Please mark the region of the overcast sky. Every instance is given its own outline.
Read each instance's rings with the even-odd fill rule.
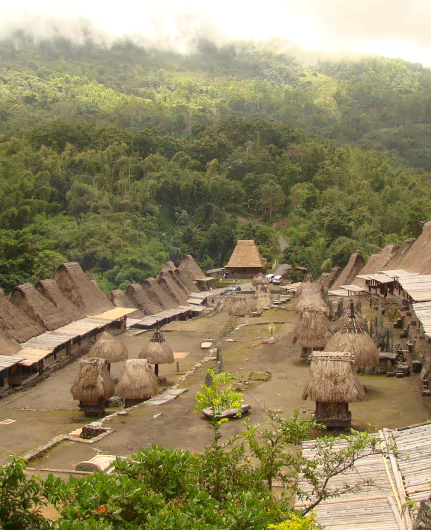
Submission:
[[[84,19],[101,34],[112,36],[131,35],[138,39],[143,35],[157,45],[174,45],[180,51],[187,51],[187,43],[193,35],[206,35],[220,42],[232,39],[266,39],[278,37],[292,41],[307,49],[340,53],[374,53],[392,57],[399,57],[431,66],[431,0],[269,0],[265,2],[254,0],[154,0],[124,0],[120,1],[104,0],[0,0],[0,34],[5,34],[18,26],[24,27],[40,35],[50,35],[53,20],[70,36],[78,35]]]

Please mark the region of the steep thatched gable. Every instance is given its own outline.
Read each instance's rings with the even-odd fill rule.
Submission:
[[[186,255],[181,262],[177,268],[185,273],[194,281],[208,281],[213,279],[208,277],[207,277],[201,269],[195,260],[192,255]]]
[[[259,268],[263,270],[265,269],[265,264],[261,256],[257,246],[254,240],[238,240],[236,246],[226,267],[229,268]]]
[[[160,272],[157,277],[157,281],[161,288],[162,288],[167,292],[169,296],[173,297],[176,301],[178,305],[186,305],[187,303],[188,295],[181,289],[179,287],[176,282],[172,279],[171,275],[167,273]]]
[[[72,303],[69,299],[65,297],[55,281],[52,279],[46,279],[38,282],[35,287],[41,294],[53,304],[55,305],[58,310],[67,316],[69,323],[86,317],[85,312]]]
[[[14,339],[2,330],[0,328],[0,355],[13,355],[19,352],[21,348],[20,344]]]
[[[30,318],[40,324],[45,330],[52,331],[70,323],[69,317],[56,307],[50,300],[46,298],[30,283],[25,283],[14,288],[10,296],[10,301]]]
[[[144,290],[146,291],[149,297],[150,297],[166,310],[171,309],[178,307],[178,304],[174,297],[167,292],[158,284],[157,280],[153,278],[148,278],[150,279],[145,280],[142,285]]]
[[[164,309],[152,300],[147,294],[143,288],[140,284],[130,284],[126,290],[126,294],[133,302],[133,303],[147,315],[151,315],[162,311]]]
[[[29,318],[26,314],[21,311],[4,296],[0,297],[0,327],[6,334],[14,339],[19,343],[23,343],[27,341],[31,338],[43,333],[46,330],[38,323]]]
[[[108,297],[111,302],[116,307],[133,308],[137,310],[127,316],[130,318],[135,319],[143,318],[145,315],[143,311],[139,310],[132,300],[130,300],[126,294],[122,290],[118,289],[111,291],[108,295]]]
[[[365,265],[365,260],[359,252],[354,252],[350,257],[349,261],[337,278],[333,283],[332,288],[335,289],[339,288],[342,285],[346,285],[351,284],[355,279],[356,275],[360,273]]]
[[[113,304],[109,300],[105,294],[101,291],[96,282],[91,281],[87,275],[82,269],[78,263],[73,262],[60,265],[56,272],[54,273],[53,278],[64,295],[75,305],[83,310],[88,315],[96,315],[105,312],[114,308]]]

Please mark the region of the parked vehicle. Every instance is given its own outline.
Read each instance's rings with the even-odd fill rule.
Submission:
[[[223,293],[220,294],[225,295],[230,294],[236,292],[241,291],[241,287],[239,286],[233,286],[228,288],[221,292]]]
[[[275,275],[272,280],[272,283],[275,285],[280,285],[282,280],[282,276],[280,275]]]
[[[267,274],[266,277],[270,282],[272,282],[274,277],[274,274]]]

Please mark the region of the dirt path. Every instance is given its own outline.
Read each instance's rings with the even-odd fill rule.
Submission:
[[[250,421],[262,423],[266,420],[265,408],[280,408],[287,417],[296,409],[306,412],[314,409],[314,403],[302,400],[302,392],[310,368],[299,360],[299,349],[292,346],[291,337],[297,318],[296,313],[288,310],[274,309],[263,313],[262,318],[239,318],[236,325],[249,324],[238,328],[230,337],[236,342],[225,342],[223,349],[223,366],[238,380],[247,380],[251,371],[272,371],[272,378],[267,382],[253,382],[245,393],[244,400],[252,405]],[[152,443],[201,452],[211,439],[204,418],[193,412],[196,392],[204,380],[210,362],[203,365],[180,385],[189,390],[172,402],[156,407],[142,405],[132,410],[126,418],[118,416],[108,423],[116,431],[92,446],[66,441],[52,450],[41,460],[31,464],[34,468],[72,469],[79,460],[90,458],[100,451],[109,454],[128,455]],[[16,419],[16,423],[0,426],[0,463],[6,462],[12,454],[21,454],[56,435],[68,432],[89,421],[79,411],[69,393],[70,385],[78,370],[77,363],[65,369],[35,388],[0,403],[0,419],[11,418]],[[361,430],[371,428],[398,427],[425,421],[429,418],[429,407],[419,391],[419,376],[413,374],[410,378],[400,379],[372,376],[360,378],[369,390],[365,401],[351,405],[354,428]],[[199,347],[202,340],[216,338],[229,318],[226,308],[222,312],[207,318],[172,323],[164,329],[166,338],[175,351],[187,351],[190,355],[180,364],[181,371],[187,371],[208,353]],[[141,348],[151,337],[150,332],[135,336],[123,335],[122,340],[128,348],[131,357],[137,357]],[[279,322],[275,333],[279,340],[276,344],[264,345],[259,342],[259,338],[268,336],[268,322]],[[225,425],[223,429],[225,436],[241,432],[243,427],[240,421],[234,420]],[[175,365],[161,365],[159,371],[173,381],[177,378]],[[114,377],[118,377],[123,367],[119,364],[112,367]]]

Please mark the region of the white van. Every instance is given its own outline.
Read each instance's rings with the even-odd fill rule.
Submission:
[[[282,280],[282,276],[280,275],[275,275],[272,280],[272,283],[275,285],[280,285]]]
[[[270,282],[272,282],[274,277],[274,274],[267,274],[266,277]]]

